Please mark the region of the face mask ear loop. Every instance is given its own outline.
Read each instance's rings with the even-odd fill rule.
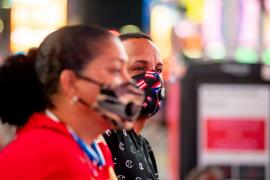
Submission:
[[[87,77],[85,77],[77,73],[75,73],[77,77],[86,81],[99,85],[101,87],[105,86],[101,83],[97,81]]]

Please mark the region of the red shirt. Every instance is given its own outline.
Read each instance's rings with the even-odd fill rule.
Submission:
[[[28,180],[47,179],[54,180],[73,180],[107,179],[107,174],[105,169],[101,170],[92,163],[74,140],[63,123],[59,123],[52,120],[43,113],[35,113],[30,118],[26,125],[18,131],[15,139],[6,147],[0,152],[0,179],[9,180],[27,179]],[[110,160],[110,155],[105,155],[105,159]]]

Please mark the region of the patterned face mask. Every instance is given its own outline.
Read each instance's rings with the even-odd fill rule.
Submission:
[[[144,96],[143,91],[136,87],[136,85],[131,82],[126,83],[119,85],[115,87],[111,87],[98,82],[90,78],[84,77],[80,75],[77,75],[78,77],[91,83],[99,85],[100,89],[100,93],[97,97],[95,103],[91,106],[84,100],[81,97],[77,100],[90,108],[92,108],[98,112],[106,119],[110,121],[116,128],[121,129],[130,129],[134,126],[134,121],[136,120],[140,113],[143,102]]]
[[[154,70],[150,70],[146,72],[132,77],[137,83],[138,87],[145,92],[145,99],[142,108],[140,116],[143,117],[148,117],[152,116],[156,113],[157,113],[161,105],[162,101],[164,97],[164,93],[163,82],[161,77],[158,72]]]

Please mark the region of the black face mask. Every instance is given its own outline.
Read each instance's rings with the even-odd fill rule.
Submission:
[[[110,121],[118,128],[123,129],[121,128],[130,129],[133,127],[134,122],[138,117],[140,113],[142,104],[143,104],[144,94],[141,90],[137,88],[135,84],[131,82],[125,83],[118,86],[112,87],[105,85],[94,80],[90,78],[84,77],[80,75],[76,76],[91,83],[97,84],[100,88],[100,93],[97,97],[95,103],[91,106],[85,101],[79,97],[78,101],[87,106],[97,111],[105,118]]]
[[[132,77],[137,83],[138,87],[145,92],[145,98],[140,115],[142,117],[148,117],[152,116],[157,113],[161,105],[162,101],[164,97],[164,93],[163,82],[159,74],[159,73],[154,70],[150,70],[146,72]]]

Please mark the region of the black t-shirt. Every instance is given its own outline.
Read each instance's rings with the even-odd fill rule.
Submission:
[[[103,135],[111,151],[113,158],[115,168],[115,172],[119,180],[125,179],[126,180],[158,180],[157,168],[153,152],[151,147],[149,143],[145,138],[141,136],[136,134],[133,129],[129,131],[123,130],[107,130]]]

